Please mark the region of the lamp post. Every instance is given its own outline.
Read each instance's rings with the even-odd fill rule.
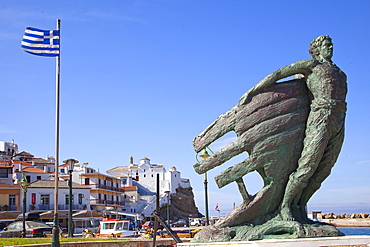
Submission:
[[[74,159],[69,159],[62,162],[68,164],[69,182],[68,180],[69,194],[69,204],[68,225],[68,237],[71,238],[73,237],[73,228],[72,209],[72,202],[73,204],[72,197],[72,173],[74,168],[74,164],[78,163],[78,161]]]
[[[208,202],[208,185],[207,176],[207,172],[205,172],[204,175],[204,182],[205,200],[205,208],[206,220],[205,224],[208,225],[209,225],[209,219]],[[202,154],[200,156],[203,160],[209,157],[210,156],[205,148],[202,152]]]
[[[167,195],[167,224],[170,225],[170,211],[169,207],[170,201],[169,195],[170,191],[165,191],[165,192]]]
[[[22,173],[22,177],[20,181],[20,186],[22,190],[23,196],[23,205],[22,209],[23,221],[22,230],[21,234],[22,238],[25,238],[26,236],[25,217],[26,207],[26,195],[28,187],[28,182],[26,178],[24,173]]]

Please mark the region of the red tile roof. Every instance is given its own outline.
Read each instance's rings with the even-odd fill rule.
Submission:
[[[1,166],[0,164],[0,168],[13,168],[12,164],[11,166]]]
[[[13,166],[11,162],[12,161],[0,161],[0,165],[3,166]]]
[[[17,160],[15,160],[11,161],[15,164],[19,164],[27,166],[31,166],[31,164],[23,161]]]
[[[137,186],[126,186],[124,187],[120,187],[126,191],[136,191],[137,190]]]
[[[15,155],[16,156],[24,156],[33,157],[35,156],[25,151],[22,151],[22,152]]]
[[[35,167],[26,167],[24,168],[23,168],[21,172],[32,173],[46,173],[45,171]]]

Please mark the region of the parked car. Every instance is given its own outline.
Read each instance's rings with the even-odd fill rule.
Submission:
[[[0,231],[4,231],[3,230],[6,226],[6,224],[2,222],[0,222]]]
[[[60,234],[66,234],[68,233],[68,229],[67,228],[63,228],[63,227],[59,225],[58,227],[60,232]],[[53,222],[42,222],[49,226],[53,228],[54,224]]]
[[[40,221],[40,214],[38,213],[30,212],[26,212],[25,215],[25,220],[28,221]],[[23,219],[23,214],[19,214],[16,219],[16,221],[22,221]]]
[[[201,226],[205,225],[205,221],[201,219],[193,219],[190,221],[190,225],[193,226]]]
[[[147,223],[146,221],[142,227],[144,228],[142,229],[153,228],[154,230],[154,221],[147,221]],[[163,229],[165,228],[158,222],[158,229],[162,230]]]
[[[179,219],[179,220],[173,223],[172,226],[173,227],[189,227],[189,221],[185,219]]]
[[[169,226],[173,226],[171,225],[175,222],[172,220],[166,220],[165,223]]]
[[[25,223],[26,233],[26,237],[43,237],[47,234],[51,234],[52,232],[52,227],[49,226],[41,222],[33,221],[26,221]],[[21,236],[22,231],[23,227],[23,222],[21,221],[17,221],[10,224],[6,227],[5,227],[3,231],[0,232],[0,238],[11,238],[15,237],[20,238]]]

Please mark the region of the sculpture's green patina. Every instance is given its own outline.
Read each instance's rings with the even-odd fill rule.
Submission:
[[[299,61],[278,70],[267,76],[246,93],[235,107],[223,114],[193,141],[195,151],[199,152],[217,139],[230,131],[235,131],[238,139],[211,156],[194,165],[196,172],[201,174],[223,163],[242,152],[249,152],[249,158],[227,169],[214,179],[220,188],[235,181],[243,198],[243,203],[223,219],[215,224],[202,230],[195,238],[199,241],[222,241],[270,238],[282,238],[342,235],[336,228],[330,225],[310,221],[307,217],[306,206],[308,201],[328,176],[339,154],[344,139],[344,121],[346,109],[345,99],[347,91],[346,75],[331,60],[333,52],[331,39],[327,35],[316,38],[311,44],[309,51],[313,58]],[[255,195],[250,195],[247,191],[242,177],[251,171],[257,171],[263,179],[264,187]],[[276,81],[300,73],[302,78],[280,83]]]

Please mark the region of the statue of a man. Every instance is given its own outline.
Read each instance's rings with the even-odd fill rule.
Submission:
[[[346,111],[347,77],[332,61],[333,47],[331,37],[324,35],[312,40],[309,51],[313,58],[295,62],[272,73],[263,79],[241,97],[238,104],[220,116],[199,135],[193,141],[194,148],[197,153],[228,132],[233,131],[237,134],[236,140],[210,156],[194,165],[195,171],[200,174],[221,165],[240,153],[245,152],[249,154],[248,158],[230,167],[214,178],[220,188],[235,181],[243,199],[243,203],[214,225],[203,229],[196,237],[198,240],[213,241],[245,240],[268,237],[274,235],[290,237],[337,236],[342,234],[333,226],[319,223],[311,224],[307,217],[306,206],[308,201],[329,175],[339,155],[344,138],[344,123]],[[258,172],[264,183],[263,188],[253,196],[249,194],[243,180],[244,175],[254,171]],[[281,79],[298,74],[304,77],[277,83]]]
[[[312,95],[311,108],[306,125],[304,144],[297,170],[290,175],[281,206],[280,211],[280,215],[283,220],[306,220],[306,215],[305,206],[312,195],[320,188],[321,184],[329,175],[331,170],[337,159],[341,149],[344,137],[344,123],[346,111],[346,103],[347,85],[345,73],[338,68],[332,61],[333,51],[333,46],[331,38],[327,35],[323,35],[314,39],[311,43],[309,51],[313,58],[299,61],[278,70],[267,76],[246,93],[239,101],[239,106],[248,103],[253,95],[268,87],[272,86],[279,80],[295,74],[303,74],[306,80],[306,84]]]

